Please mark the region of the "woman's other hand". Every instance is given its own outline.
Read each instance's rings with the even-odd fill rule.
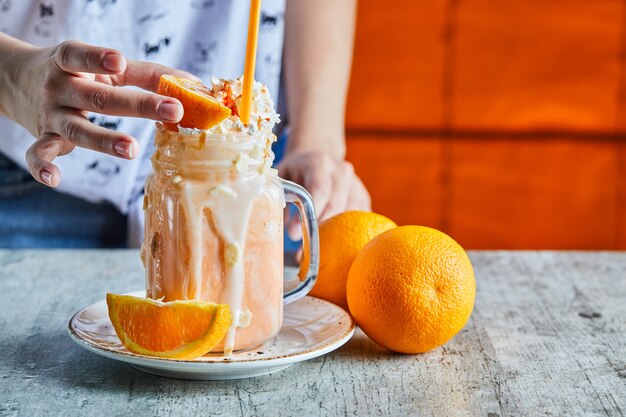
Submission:
[[[318,218],[321,221],[348,210],[360,210],[367,211],[371,210],[371,200],[367,190],[349,162],[333,158],[324,152],[301,152],[288,153],[278,166],[280,176],[285,179],[296,182],[306,188],[312,196]],[[297,223],[290,219],[287,223],[287,229],[290,236],[298,239],[301,235]]]

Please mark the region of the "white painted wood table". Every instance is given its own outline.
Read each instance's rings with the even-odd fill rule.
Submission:
[[[96,356],[74,345],[66,333],[67,319],[79,308],[102,299],[106,291],[123,292],[143,287],[143,273],[136,251],[0,251],[0,416],[144,416],[229,416],[406,415],[475,416],[601,415],[622,416],[626,413],[626,253],[471,252],[477,279],[477,299],[472,318],[463,331],[447,345],[426,354],[411,356],[391,353],[381,349],[360,332],[340,350],[269,376],[237,381],[209,382],[176,380],[147,375],[121,363]]]

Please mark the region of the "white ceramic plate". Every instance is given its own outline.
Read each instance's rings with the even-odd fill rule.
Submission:
[[[215,380],[238,379],[263,375],[279,371],[299,362],[321,356],[338,348],[347,342],[354,335],[355,324],[351,316],[338,306],[320,299],[307,296],[300,300],[285,306],[283,327],[277,336],[260,346],[242,353],[236,353],[230,358],[210,354],[194,360],[177,360],[156,358],[132,353],[123,346],[116,335],[108,316],[107,306],[104,300],[78,311],[69,321],[68,330],[71,337],[79,346],[102,356],[127,363],[138,369],[151,374],[176,378],[204,380]],[[132,295],[145,296],[145,292],[137,292]]]

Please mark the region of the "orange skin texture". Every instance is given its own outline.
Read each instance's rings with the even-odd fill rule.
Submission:
[[[327,300],[348,310],[348,304],[346,300],[346,284],[349,271],[353,261],[361,249],[372,239],[379,234],[398,226],[391,220],[377,213],[358,211],[348,211],[332,217],[322,222],[319,227],[320,251],[320,264],[318,276],[315,285],[311,291],[310,295]]]
[[[217,99],[213,97],[209,88],[201,83],[184,78],[178,77],[171,75],[161,75],[156,93],[178,99],[182,103],[184,110],[184,115],[178,125],[187,128],[195,128],[203,130],[209,129],[217,125],[231,115],[231,109],[221,104]],[[177,124],[171,123],[163,123],[167,128],[171,130],[177,131]]]
[[[468,321],[474,306],[476,286],[472,265],[464,249],[449,236],[437,230],[420,226],[402,226],[384,233],[375,238],[358,254],[351,267],[347,284],[347,299],[351,313],[363,331],[379,345],[396,352],[411,354],[429,351],[446,343],[460,331]]]
[[[179,300],[165,303],[146,298],[108,293],[106,299],[110,318],[117,335],[127,349],[138,354],[165,358],[190,360],[206,354],[224,338],[230,324],[230,310],[228,305],[191,300]]]

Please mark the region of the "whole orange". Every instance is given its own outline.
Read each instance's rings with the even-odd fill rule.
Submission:
[[[403,226],[388,231],[375,238],[358,254],[351,267],[347,284],[347,299],[350,311],[363,331],[378,344],[390,350],[403,353],[417,353],[429,351],[447,342],[462,329],[469,319],[474,305],[476,285],[472,266],[466,253],[460,245],[446,234],[431,228],[419,226]]]
[[[322,222],[319,227],[320,251],[320,258],[319,271],[316,283],[310,293],[313,296],[324,299],[347,309],[346,294],[346,283],[352,262],[362,248],[372,239],[381,233],[397,226],[393,221],[384,216],[372,212],[356,211],[348,211],[332,217]]]

